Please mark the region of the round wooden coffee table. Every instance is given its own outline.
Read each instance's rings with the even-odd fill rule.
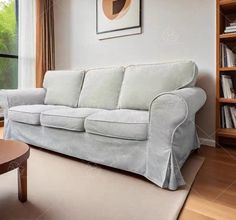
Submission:
[[[10,141],[0,140],[0,174],[2,174],[18,168],[18,197],[21,202],[26,202],[27,200],[27,160],[29,157],[30,153],[30,149],[28,145],[20,142],[14,141]]]

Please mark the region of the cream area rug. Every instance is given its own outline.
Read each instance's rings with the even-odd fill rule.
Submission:
[[[16,170],[2,175],[0,175],[0,219],[5,220],[105,220],[165,220],[177,218],[186,199],[195,177],[202,164],[204,159],[197,156],[191,156],[184,166],[183,171],[187,186],[175,191],[164,190],[140,177],[123,173],[82,162],[37,149],[31,147],[31,155],[28,161],[28,202],[23,204],[18,201],[17,196],[17,174]]]

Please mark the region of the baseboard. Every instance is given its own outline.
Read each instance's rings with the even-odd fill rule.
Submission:
[[[216,143],[215,140],[212,139],[200,138],[200,141],[201,145],[202,145],[208,146],[215,147]]]

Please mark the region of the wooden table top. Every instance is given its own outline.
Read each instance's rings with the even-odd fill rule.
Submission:
[[[17,168],[21,166],[21,164],[29,158],[30,153],[30,149],[28,145],[24,143],[16,141],[0,140],[0,174],[2,174]]]

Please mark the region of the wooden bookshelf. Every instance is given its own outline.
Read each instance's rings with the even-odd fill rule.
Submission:
[[[222,74],[232,75],[236,75],[236,67],[221,67],[221,49],[220,44],[223,43],[230,47],[232,44],[234,48],[236,44],[236,32],[232,33],[224,33],[225,28],[229,22],[231,22],[232,17],[236,16],[236,0],[217,0],[216,16],[217,14],[217,31],[216,35],[217,43],[217,50],[216,48],[217,53],[216,57],[217,61],[216,72],[216,114],[216,141],[217,145],[224,145],[226,141],[227,143],[236,144],[236,129],[230,129],[222,128],[221,123],[221,107],[225,105],[236,105],[236,99],[227,99],[223,97],[222,93],[221,82],[221,78]]]

